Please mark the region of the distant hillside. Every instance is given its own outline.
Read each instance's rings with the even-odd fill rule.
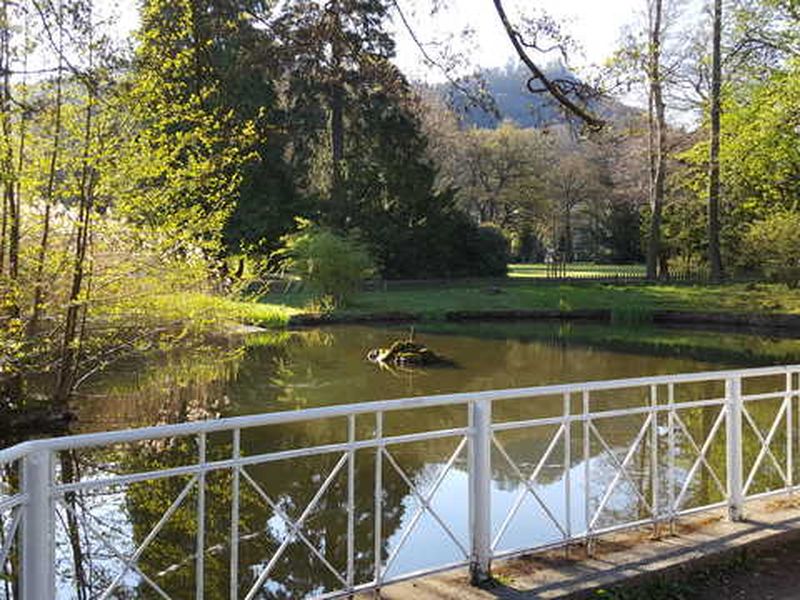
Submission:
[[[462,96],[456,95],[454,99],[455,107],[466,116],[466,122],[482,128],[494,128],[503,120],[511,120],[522,127],[541,127],[564,123],[565,119],[562,110],[545,94],[531,94],[525,86],[530,74],[522,64],[516,66],[483,70],[480,74],[485,82],[487,90],[492,96],[500,113],[499,117],[481,109],[468,105],[468,100]],[[617,122],[625,120],[639,114],[639,110],[612,99],[608,98],[590,102],[590,106],[595,113],[608,120]],[[574,75],[560,65],[554,65],[548,68],[548,76],[552,78],[577,79]],[[440,90],[443,94],[446,88],[440,85]]]

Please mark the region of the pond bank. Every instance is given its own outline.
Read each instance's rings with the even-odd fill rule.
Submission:
[[[743,327],[752,331],[779,332],[783,334],[800,334],[800,314],[736,313],[661,310],[652,312],[619,313],[609,309],[561,310],[546,310],[490,310],[446,311],[440,318],[422,313],[401,312],[351,313],[304,313],[293,315],[288,319],[288,326],[300,328],[339,324],[399,324],[432,321],[462,322],[469,321],[533,321],[542,320],[616,322],[652,323],[658,325],[711,326],[735,328]]]

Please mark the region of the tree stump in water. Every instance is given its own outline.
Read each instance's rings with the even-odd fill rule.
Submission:
[[[445,358],[440,356],[425,346],[410,340],[395,341],[389,348],[381,348],[370,350],[366,358],[371,362],[379,364],[397,366],[420,366],[449,365],[453,363]]]

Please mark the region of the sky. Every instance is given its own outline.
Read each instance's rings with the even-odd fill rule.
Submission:
[[[543,10],[563,22],[565,30],[580,44],[580,51],[570,54],[570,64],[580,68],[602,63],[612,55],[618,44],[622,27],[635,22],[643,14],[644,0],[506,0],[503,5],[513,22],[521,14]],[[516,56],[497,15],[491,0],[450,0],[450,8],[432,19],[421,12],[409,17],[422,43],[443,39],[449,34],[456,34],[468,27],[475,31],[472,37],[474,43],[464,50],[468,52],[474,64],[483,67],[503,67]],[[411,77],[423,79],[435,79],[438,75],[421,66],[420,51],[403,28],[398,28],[398,64]],[[554,60],[559,57],[555,53],[551,56]]]
[[[564,21],[567,29],[582,47],[582,52],[571,55],[569,63],[580,68],[601,63],[613,53],[619,39],[621,27],[635,22],[642,15],[646,0],[505,0],[504,5],[512,20],[522,12],[541,9]],[[460,39],[460,34],[466,27],[473,30],[469,43],[462,46],[461,50],[469,55],[472,66],[499,67],[506,65],[513,56],[513,51],[496,14],[491,0],[449,0],[449,7],[432,17],[423,8],[428,0],[398,0],[421,42],[425,44],[445,40],[449,35]],[[409,77],[433,82],[441,79],[441,75],[424,66],[420,50],[396,19],[397,63]],[[118,14],[120,19],[118,28],[122,35],[137,27],[136,0],[99,0],[109,10]],[[412,10],[413,5],[417,5],[417,11]]]

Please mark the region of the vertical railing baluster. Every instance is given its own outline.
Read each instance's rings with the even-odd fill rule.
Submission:
[[[591,493],[590,450],[591,446],[590,441],[590,394],[588,390],[584,390],[582,397],[583,431],[584,488],[585,534],[586,553],[591,553]]]
[[[785,399],[786,405],[786,473],[787,477],[786,484],[789,494],[793,494],[794,489],[793,474],[794,469],[793,464],[794,443],[793,438],[793,393],[792,395],[793,375],[790,371],[786,373],[786,395]]]
[[[566,556],[569,557],[569,548],[572,535],[572,528],[571,505],[572,501],[571,486],[571,420],[570,416],[571,412],[571,392],[565,392],[563,398],[563,409],[564,419],[563,423],[564,431],[564,467],[565,471],[564,476],[565,502],[565,533],[566,537],[565,552]]]
[[[674,383],[670,382],[668,385],[668,489],[669,514],[669,527],[670,535],[675,535],[675,530],[676,507],[675,504],[675,456],[676,452],[675,437],[675,396]]]
[[[726,403],[727,413],[726,418],[727,434],[726,438],[727,448],[727,475],[728,513],[729,519],[733,521],[741,520],[743,516],[743,490],[742,483],[743,479],[742,444],[742,413],[741,378],[737,376],[726,379]]]
[[[797,422],[792,424],[793,432],[797,432],[800,433],[800,372],[796,372],[793,374],[792,393],[793,401],[799,410],[795,411]],[[793,435],[793,438],[800,439],[800,435]]]
[[[206,456],[206,432],[198,434],[198,464],[201,469],[198,476],[197,519],[196,562],[196,586],[195,598],[204,598],[204,567],[205,563],[204,559],[205,549],[205,514],[206,504],[205,500],[206,476],[205,470]]]
[[[378,411],[375,415],[375,437],[376,441],[375,456],[374,523],[374,575],[376,590],[380,590],[382,578],[382,534],[383,500],[382,468],[383,448],[383,413]]]
[[[654,539],[659,537],[659,480],[658,457],[658,390],[657,385],[650,385],[650,416],[651,420],[650,437],[651,438],[650,449],[651,500],[652,506],[653,532]]]
[[[53,454],[47,450],[39,450],[23,457],[22,491],[26,496],[22,521],[22,600],[41,600],[55,597],[54,567],[55,563],[55,509],[52,495],[53,475]]]
[[[353,413],[348,416],[348,458],[347,491],[348,497],[347,508],[347,583],[349,590],[353,589],[354,581],[355,529],[354,531],[355,517],[355,451],[354,446],[356,435],[355,427],[356,423],[356,418]]]
[[[469,493],[469,501],[471,544],[470,571],[472,585],[479,585],[491,579],[491,474],[492,406],[490,400],[472,400],[470,404],[469,473],[470,488]]]
[[[231,600],[238,598],[239,547],[239,523],[240,493],[240,468],[239,461],[241,454],[241,433],[239,428],[233,430],[232,443],[232,458],[234,462],[232,470],[232,492],[231,515],[231,542],[230,565],[230,596]]]

